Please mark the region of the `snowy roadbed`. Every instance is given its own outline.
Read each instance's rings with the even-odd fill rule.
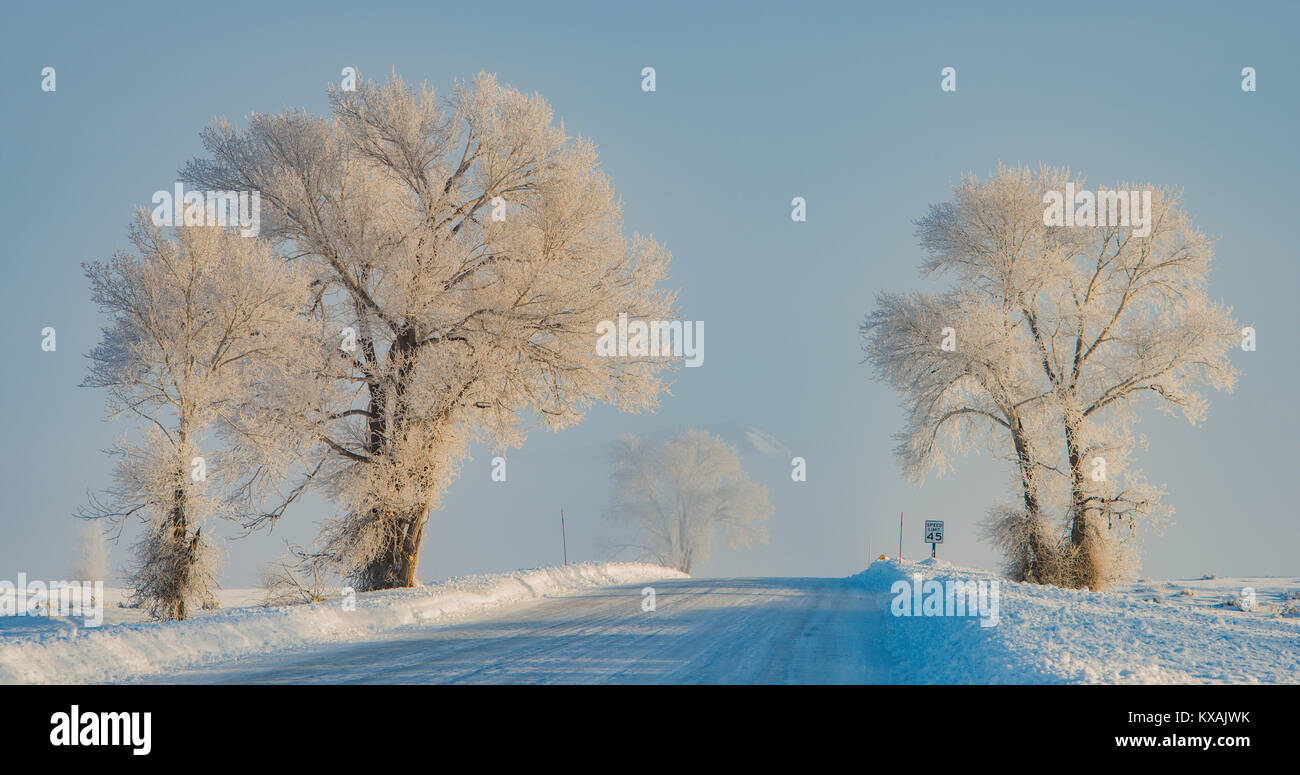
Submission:
[[[885,609],[885,649],[891,658],[893,679],[903,683],[995,684],[1000,683],[1174,683],[1300,683],[1300,619],[1286,600],[1300,589],[1298,578],[1208,579],[1153,583],[1145,580],[1104,594],[1010,582],[990,573],[926,559],[919,562],[879,561],[853,579],[878,596]],[[925,580],[999,581],[998,623],[981,628],[979,618],[956,616],[894,616],[888,610],[894,596],[890,585],[920,572]],[[1245,588],[1255,590],[1259,603],[1252,611],[1222,605]]]
[[[101,683],[195,667],[212,662],[313,645],[351,641],[409,628],[464,619],[530,600],[597,587],[636,583],[669,578],[685,578],[685,574],[660,566],[641,563],[588,563],[459,578],[424,587],[355,595],[355,607],[347,611],[340,596],[311,605],[270,608],[246,607],[224,610],[180,622],[123,624],[0,637],[0,683]]]

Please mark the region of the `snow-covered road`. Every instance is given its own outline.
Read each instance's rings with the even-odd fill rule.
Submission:
[[[101,627],[82,626],[67,617],[0,616],[0,683],[115,683],[136,681],[194,683],[836,683],[1296,683],[1300,672],[1300,577],[1205,578],[1162,582],[1144,581],[1106,593],[1011,583],[991,572],[929,560],[879,562],[850,578],[691,579],[664,567],[639,563],[588,563],[452,578],[416,588],[365,593],[349,598],[341,591],[313,604],[267,608],[246,603],[203,612],[183,622],[108,621]],[[896,605],[896,584],[915,589],[918,576],[938,584],[979,581],[1000,590],[989,598],[990,616],[922,609]],[[655,588],[655,611],[643,610],[642,589]],[[104,612],[120,618],[132,611],[115,607]],[[1247,607],[1231,602],[1243,595],[1254,601]]]
[[[858,683],[888,682],[887,661],[879,647],[885,606],[863,586],[846,579],[790,578],[732,579],[689,579],[655,580],[655,611],[643,611],[643,585],[614,586],[549,597],[471,621],[385,636],[369,640],[216,663],[197,669],[149,677],[150,682],[173,683]]]

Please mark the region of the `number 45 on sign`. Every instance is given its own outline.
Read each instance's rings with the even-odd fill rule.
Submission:
[[[924,522],[924,541],[931,544],[932,550],[932,558],[936,557],[936,544],[944,541],[944,525],[943,521],[933,520],[928,520]]]

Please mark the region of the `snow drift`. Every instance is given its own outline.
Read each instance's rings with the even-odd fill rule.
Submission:
[[[232,609],[179,622],[128,624],[98,628],[76,628],[33,636],[17,635],[0,638],[0,683],[103,683],[198,666],[224,660],[315,645],[351,641],[418,626],[452,621],[548,596],[597,587],[687,577],[675,570],[645,563],[586,563],[573,565],[458,578],[425,587],[359,594],[353,610],[345,610],[340,597],[309,605],[270,608],[250,607]]]
[[[1300,619],[1290,613],[1293,579],[1235,579],[1170,582],[1145,582],[1104,593],[1012,582],[991,573],[928,559],[917,562],[882,561],[852,578],[888,608],[891,584],[919,573],[927,580],[1000,580],[999,624],[981,628],[979,619],[969,617],[884,615],[884,648],[890,660],[890,682],[937,684],[1067,683],[1094,684],[1139,683],[1182,684],[1225,683],[1295,683],[1300,681]],[[1233,592],[1244,587],[1259,588],[1261,602],[1251,611],[1232,607]]]

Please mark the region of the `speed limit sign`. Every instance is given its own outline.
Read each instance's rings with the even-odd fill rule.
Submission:
[[[943,521],[933,520],[928,520],[924,522],[924,541],[931,544],[932,548],[932,557],[936,556],[936,544],[944,541],[944,525]]]

